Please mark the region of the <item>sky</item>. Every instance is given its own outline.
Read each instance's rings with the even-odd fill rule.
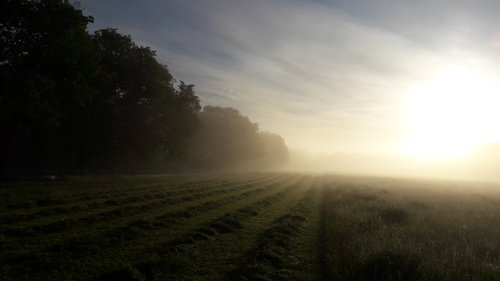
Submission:
[[[94,16],[96,22],[88,28],[94,30],[106,27],[118,28],[119,32],[131,35],[136,42],[156,50],[159,61],[166,64],[176,79],[194,84],[203,105],[231,106],[259,124],[260,129],[281,135],[291,149],[316,153],[356,153],[373,155],[388,154],[438,155],[444,152],[452,154],[474,144],[500,141],[500,133],[495,125],[500,118],[493,105],[498,101],[500,34],[499,1],[434,1],[387,0],[371,1],[349,0],[336,1],[276,0],[267,1],[137,0],[80,0],[85,14]],[[464,118],[472,115],[481,117]]]

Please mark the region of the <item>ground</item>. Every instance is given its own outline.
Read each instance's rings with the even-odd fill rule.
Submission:
[[[500,185],[470,182],[282,173],[246,173],[242,174],[199,174],[166,176],[70,177],[58,180],[11,182],[0,183],[0,280],[393,280],[500,280]]]

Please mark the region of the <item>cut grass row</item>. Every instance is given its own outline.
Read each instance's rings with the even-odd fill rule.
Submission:
[[[277,176],[267,175],[256,179],[233,181],[209,181],[197,182],[161,184],[154,184],[154,186],[150,186],[142,184],[135,185],[133,191],[123,191],[124,187],[104,188],[93,196],[86,194],[69,200],[59,197],[40,198],[36,200],[37,207],[26,209],[22,208],[17,210],[5,211],[0,215],[0,223],[22,222],[27,221],[41,217],[46,217],[50,215],[64,213],[79,211],[89,209],[96,209],[103,206],[117,205],[121,205],[145,200],[197,192],[211,188],[221,187],[238,184],[251,184]],[[113,191],[119,191],[120,193],[113,193]],[[22,190],[17,192],[23,192]]]
[[[268,194],[276,188],[280,188],[283,181],[287,181],[291,179],[278,179],[265,184],[257,185],[257,187],[240,193],[219,197],[206,201],[198,200],[188,204],[184,210],[176,205],[175,211],[165,212],[161,215],[142,214],[143,220],[135,220],[129,217],[123,225],[114,224],[107,227],[108,231],[95,235],[88,234],[72,239],[62,237],[62,244],[56,245],[50,248],[41,255],[39,251],[34,251],[26,255],[17,256],[12,262],[18,262],[24,260],[31,260],[38,264],[43,264],[46,270],[52,269],[52,274],[61,268],[70,268],[83,262],[93,264],[97,267],[104,266],[108,263],[113,261],[111,257],[124,250],[144,253],[141,249],[149,245],[153,249],[157,247],[156,242],[175,237],[174,233],[176,229],[181,229],[201,221],[215,211],[217,213],[223,212],[218,210],[247,199],[248,197],[255,198]],[[54,262],[57,257],[71,257],[71,259]],[[25,264],[25,268],[33,268],[33,264]]]
[[[160,251],[155,251],[145,260],[138,260],[115,271],[103,276],[103,279],[110,280],[126,279],[132,276],[139,276],[147,280],[221,280],[226,276],[228,271],[236,266],[237,261],[232,259],[246,253],[257,238],[258,234],[263,229],[273,220],[287,210],[302,198],[307,189],[304,185],[308,179],[300,178],[293,182],[282,184],[279,191],[257,200],[251,196],[243,205],[236,205],[231,208],[225,207],[226,212],[205,224],[174,240],[157,247]]]
[[[157,177],[156,180],[145,178],[134,179],[133,177],[115,181],[102,181],[94,179],[47,182],[40,184],[36,182],[32,183],[17,183],[20,187],[0,189],[0,210],[5,214],[27,211],[41,211],[49,207],[57,207],[73,203],[79,203],[100,200],[105,200],[114,199],[129,195],[143,195],[156,192],[162,192],[168,190],[183,190],[198,187],[239,183],[247,183],[251,181],[276,176],[272,174],[252,174],[244,176],[227,176],[216,179],[212,176],[191,178],[187,176],[176,177],[171,179],[168,177]]]
[[[25,239],[24,244],[43,245],[52,243],[52,241],[64,241],[74,236],[80,236],[80,234],[106,232],[107,229],[114,229],[127,224],[135,219],[155,216],[159,216],[174,209],[178,213],[183,213],[186,217],[189,212],[182,210],[185,205],[188,211],[192,208],[196,208],[201,206],[206,210],[208,205],[212,205],[216,206],[221,201],[235,200],[237,197],[242,198],[249,195],[244,191],[256,189],[252,185],[244,184],[220,190],[210,191],[198,195],[191,195],[184,197],[179,197],[177,202],[170,202],[171,204],[149,204],[142,204],[135,207],[136,212],[120,212],[112,211],[113,216],[106,220],[102,220],[99,216],[89,220],[88,217],[84,217],[85,220],[81,221],[80,232],[76,224],[65,224],[70,231],[70,235],[61,231],[47,237],[51,233],[45,233],[45,235],[39,235],[35,237],[29,237]],[[271,179],[268,181],[261,182],[255,186],[264,186],[280,179]],[[98,219],[103,222],[100,223],[90,224],[89,221]],[[34,246],[32,250],[38,249]],[[19,242],[12,244],[15,245],[19,244]],[[234,195],[230,194],[237,193]],[[214,197],[218,200],[213,199]],[[53,235],[60,234],[57,236]]]
[[[314,186],[308,190],[304,197],[293,207],[285,214],[276,219],[268,229],[260,235],[257,247],[250,251],[245,257],[241,258],[242,262],[236,271],[231,273],[228,279],[235,280],[299,280],[309,273],[310,280],[315,274],[312,264],[314,261],[314,250],[314,243],[308,243],[307,239],[311,239],[305,234],[309,231],[315,231],[311,221],[315,215],[315,211],[318,204],[321,187],[321,183],[315,182]],[[302,251],[301,247],[306,249],[306,251]]]
[[[136,196],[123,199],[108,200],[78,208],[71,207],[62,210],[58,208],[48,213],[38,214],[38,221],[28,220],[15,221],[16,216],[8,218],[16,222],[10,224],[6,223],[2,227],[6,233],[10,232],[16,236],[30,236],[30,232],[36,234],[52,231],[56,232],[63,231],[65,228],[78,226],[78,222],[88,225],[94,221],[106,220],[119,215],[124,215],[138,211],[145,211],[168,204],[173,205],[180,202],[197,200],[206,197],[241,189],[252,185],[252,183],[244,183],[233,185],[218,185],[208,186],[175,192],[165,192],[162,194],[153,194],[147,195],[141,198]],[[264,182],[271,179],[265,179],[261,182]],[[59,211],[63,213],[56,213]],[[42,231],[35,231],[38,229]]]
[[[261,215],[266,216],[276,206],[281,206],[284,199],[297,192],[297,183],[301,178],[290,178],[285,181],[276,183],[272,189],[267,189],[265,194],[258,196],[248,196],[240,202],[236,202],[226,206],[215,214],[204,218],[198,217],[198,223],[191,225],[186,229],[180,229],[179,234],[169,236],[178,238],[163,241],[159,240],[144,249],[145,245],[141,244],[142,251],[146,250],[149,254],[147,259],[137,259],[138,255],[130,255],[130,263],[104,275],[103,280],[120,280],[138,274],[147,280],[167,280],[171,278],[177,279],[186,274],[191,277],[187,280],[197,275],[191,275],[197,270],[193,267],[206,268],[202,260],[208,258],[210,263],[214,262],[213,255],[215,250],[204,250],[208,247],[230,245],[223,241],[228,236],[235,235],[247,229],[247,221]],[[230,248],[218,253],[228,253],[228,249],[234,252],[235,248]],[[191,260],[193,254],[198,256]]]

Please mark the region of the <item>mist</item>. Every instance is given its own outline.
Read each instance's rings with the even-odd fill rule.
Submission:
[[[500,182],[500,176],[499,172],[500,162],[500,144],[495,143],[477,147],[473,152],[467,155],[450,159],[416,159],[409,156],[380,154],[332,153],[315,153],[299,150],[290,150],[290,161],[282,168],[289,171],[303,171],[307,172],[381,176],[447,179],[451,179]]]

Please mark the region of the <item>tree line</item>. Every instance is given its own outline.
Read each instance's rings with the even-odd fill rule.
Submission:
[[[175,80],[166,66],[157,61],[155,51],[135,43],[130,36],[121,34],[116,29],[108,28],[89,33],[86,28],[94,19],[82,13],[81,9],[59,0],[5,0],[0,3],[0,78],[2,90],[0,96],[0,146],[2,174],[111,173],[133,173],[196,169],[213,169],[263,167],[280,164],[287,160],[287,149],[283,139],[277,135],[258,131],[258,126],[235,109],[207,106],[202,109],[193,85]]]

